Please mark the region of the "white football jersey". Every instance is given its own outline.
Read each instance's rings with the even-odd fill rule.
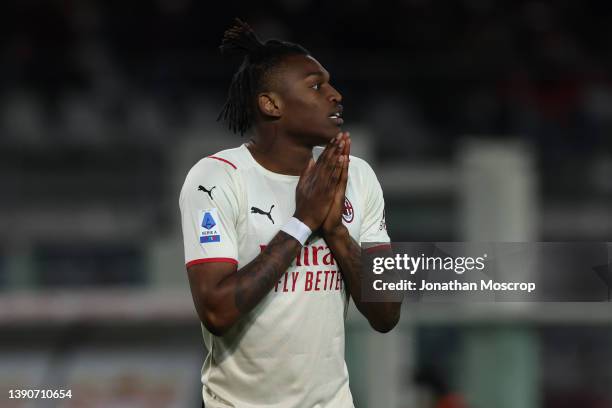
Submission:
[[[202,325],[204,341],[209,352],[202,369],[203,397],[207,407],[352,408],[353,403],[348,384],[348,374],[344,358],[345,346],[344,322],[348,303],[342,276],[327,244],[321,237],[313,235],[270,293],[247,315],[238,322],[222,337],[214,336]],[[295,190],[300,177],[273,173],[257,163],[246,146],[242,145],[202,159],[188,173],[179,198],[182,220],[186,266],[208,262],[231,262],[240,269],[256,257],[292,216],[295,210]],[[365,161],[351,156],[343,220],[351,236],[358,242],[389,242],[384,217],[384,202],[381,187],[372,169]]]

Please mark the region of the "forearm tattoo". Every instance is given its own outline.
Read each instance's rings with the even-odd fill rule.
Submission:
[[[235,292],[235,304],[237,309],[242,313],[247,313],[258,304],[261,300],[274,286],[295,258],[300,248],[299,242],[295,238],[280,230],[279,233],[271,240],[262,253],[238,272],[237,282]]]
[[[349,235],[346,240],[345,244],[336,257],[338,263],[342,271],[343,277],[347,285],[347,289],[355,301],[359,302],[361,298],[361,248],[353,238]]]

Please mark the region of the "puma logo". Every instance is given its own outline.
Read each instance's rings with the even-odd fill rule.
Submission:
[[[271,216],[271,212],[274,207],[274,205],[273,204],[268,212],[266,212],[256,207],[251,207],[251,213],[253,213],[265,215],[269,218],[272,223],[274,224],[274,221]]]
[[[215,186],[214,186],[209,190],[208,190],[204,187],[201,185],[198,186],[198,191],[202,191],[208,194],[211,200],[213,199],[212,194],[212,190],[217,187]]]

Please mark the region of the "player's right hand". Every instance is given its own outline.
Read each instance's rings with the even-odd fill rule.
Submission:
[[[296,210],[294,216],[309,227],[313,232],[321,226],[329,211],[341,174],[345,158],[342,154],[344,147],[344,132],[340,132],[326,147],[315,164],[312,158],[309,163],[302,173],[296,189]]]

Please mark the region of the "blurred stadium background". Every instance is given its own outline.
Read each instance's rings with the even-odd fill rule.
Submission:
[[[185,276],[177,199],[186,171],[201,157],[243,142],[215,121],[236,63],[222,59],[216,51],[223,31],[235,15],[247,20],[263,38],[283,38],[303,44],[331,73],[333,82],[344,96],[346,127],[353,134],[355,154],[370,160],[384,188],[387,207],[387,224],[393,241],[612,241],[612,28],[607,3],[594,1],[474,0],[446,1],[411,0],[379,2],[360,0],[348,3],[307,0],[279,0],[266,3],[228,0],[221,5],[191,0],[111,1],[89,0],[4,0],[0,6],[0,159],[2,186],[0,220],[0,382],[2,407],[183,407],[199,405],[199,370],[205,353]],[[605,304],[413,306],[405,310],[400,327],[388,335],[377,335],[353,312],[347,323],[347,360],[356,407],[427,408],[612,408],[612,306]],[[72,389],[72,400],[8,400],[8,389]]]

